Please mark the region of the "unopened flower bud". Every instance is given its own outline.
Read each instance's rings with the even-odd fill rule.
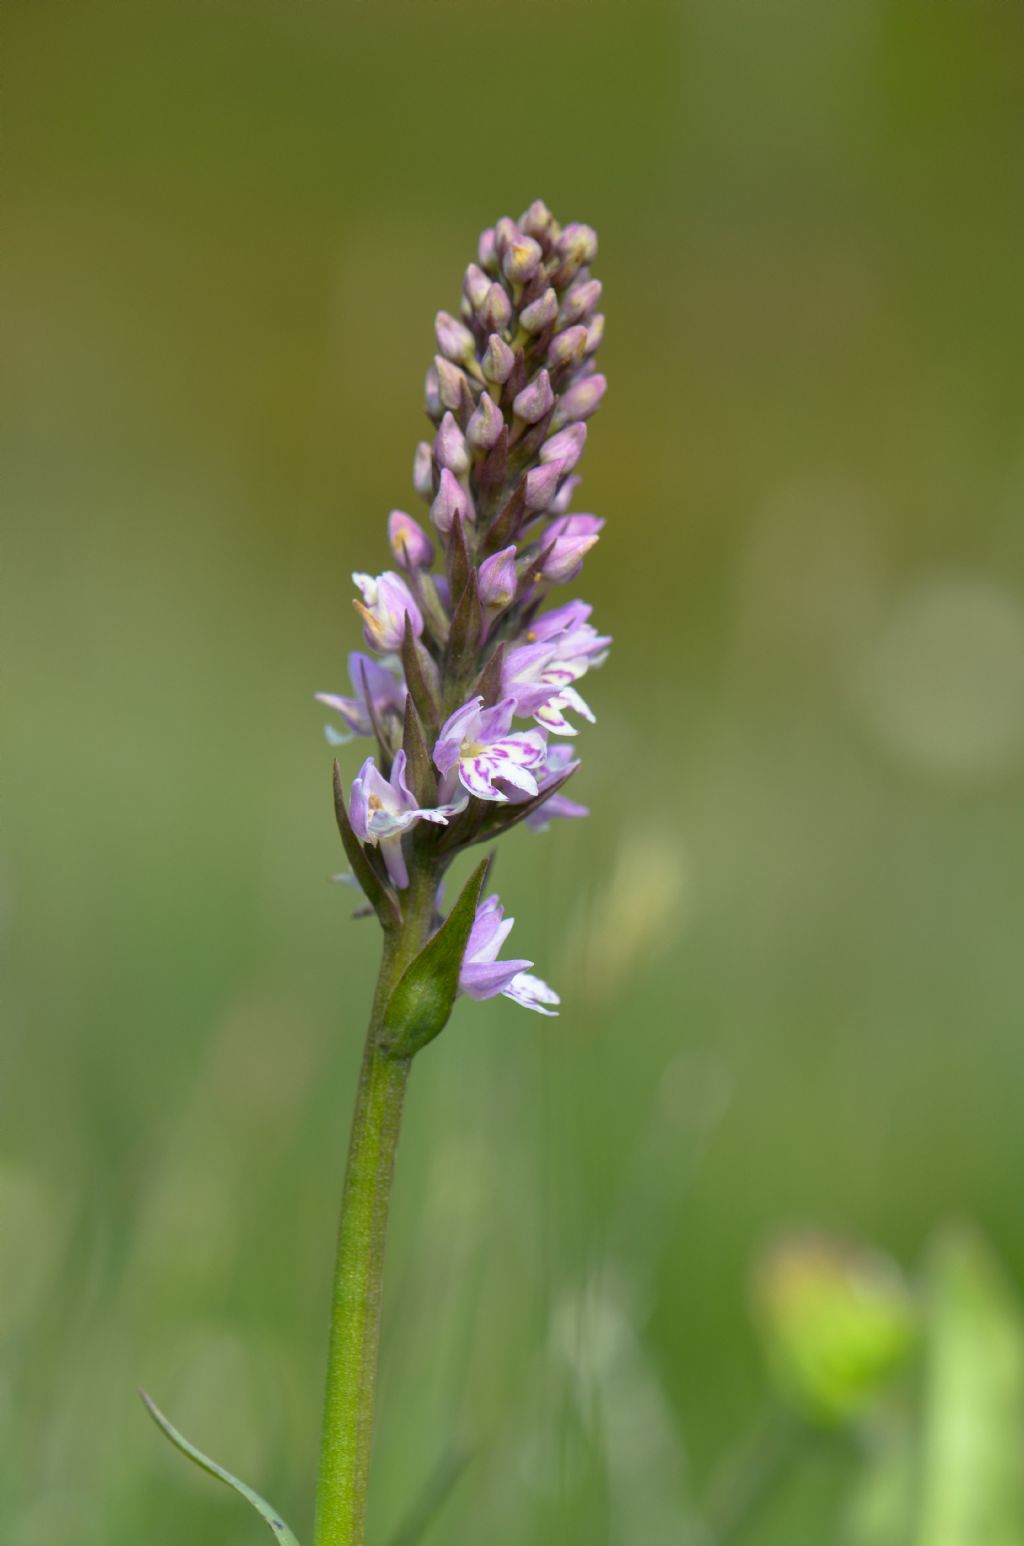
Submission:
[[[496,251],[499,260],[503,259],[506,252],[522,235],[519,227],[510,217],[504,216],[496,224],[494,230]]]
[[[469,496],[453,473],[445,467],[441,473],[438,493],[431,507],[431,518],[438,530],[446,535],[450,530],[457,514],[464,524],[475,519],[475,512]]]
[[[482,362],[483,374],[487,380],[497,385],[503,385],[511,375],[515,362],[515,355],[509,345],[496,334],[491,333]]]
[[[491,280],[483,270],[475,264],[470,264],[466,270],[463,286],[464,295],[475,312],[480,310],[490,288]]]
[[[539,243],[531,237],[521,234],[518,239],[508,245],[503,255],[502,262],[503,272],[510,281],[521,284],[530,280],[537,271],[543,258],[543,253]]]
[[[435,332],[440,352],[455,363],[466,362],[472,358],[474,353],[474,339],[470,330],[462,323],[444,311],[438,311],[435,320]]]
[[[541,369],[534,378],[514,399],[513,406],[516,416],[529,424],[536,423],[546,415],[554,404],[554,396],[547,370]]]
[[[436,371],[440,401],[443,408],[457,411],[462,401],[463,384],[469,387],[464,371],[440,355],[434,358],[434,367]]]
[[[563,472],[571,471],[578,463],[583,453],[587,437],[587,426],[582,423],[574,423],[563,429],[546,441],[540,450],[540,458],[542,463],[557,461],[561,463]]]
[[[541,240],[551,232],[555,223],[551,211],[543,201],[538,199],[531,204],[520,220],[520,228],[528,235],[536,239]]]
[[[444,414],[434,442],[434,453],[439,467],[449,470],[458,477],[469,471],[470,457],[463,434],[450,410]]]
[[[540,297],[524,308],[520,315],[519,321],[524,330],[531,334],[540,333],[554,321],[558,313],[558,300],[555,290],[549,287]]]
[[[482,231],[478,245],[478,260],[481,267],[488,273],[496,273],[499,265],[496,244],[496,232],[492,227]]]
[[[399,564],[406,568],[428,568],[433,561],[435,549],[427,535],[415,519],[403,511],[393,509],[388,516],[388,535],[391,548]]]
[[[413,466],[413,484],[415,491],[421,498],[429,500],[433,498],[433,452],[430,444],[422,440],[416,447]]]
[[[590,536],[597,536],[606,524],[604,518],[588,513],[578,513],[563,516],[551,522],[546,534],[545,541],[571,537]]]
[[[605,327],[605,315],[599,313],[593,317],[587,330],[587,338],[585,354],[589,356],[595,353],[603,340]]]
[[[554,583],[564,583],[574,578],[580,570],[584,556],[598,541],[597,533],[582,533],[578,535],[558,536],[551,542],[545,537],[546,552],[543,557],[540,572],[543,578]],[[574,517],[566,517],[570,522]]]
[[[511,301],[503,285],[496,282],[489,286],[481,311],[481,319],[483,326],[493,333],[500,333],[508,327],[512,313]]]
[[[574,383],[560,398],[556,409],[554,421],[557,426],[580,421],[586,419],[596,411],[606,390],[606,378],[600,374],[594,374]]]
[[[526,510],[532,514],[549,509],[564,471],[564,464],[559,461],[550,461],[530,470],[526,475],[524,492]]]
[[[466,432],[466,438],[473,447],[480,450],[489,451],[498,442],[504,426],[503,415],[488,392],[483,392],[477,407],[469,419]]]
[[[569,326],[589,320],[599,302],[602,291],[601,280],[590,279],[583,282],[574,283],[563,299],[560,315],[560,321],[563,326]]]
[[[427,371],[424,386],[424,397],[426,411],[429,417],[435,420],[441,417],[443,410],[438,373],[436,367],[432,364]]]
[[[554,370],[582,359],[587,343],[587,327],[578,325],[557,333],[552,340],[548,352],[548,362]]]
[[[501,611],[516,598],[517,580],[515,563],[516,549],[514,545],[506,548],[486,559],[480,567],[478,577],[479,597],[484,604]]]
[[[596,232],[590,226],[576,222],[571,222],[564,227],[557,243],[557,251],[562,258],[576,263],[577,268],[592,263],[598,252],[598,240]]]
[[[568,510],[577,488],[582,480],[580,476],[568,476],[547,508],[549,516],[563,516]]]

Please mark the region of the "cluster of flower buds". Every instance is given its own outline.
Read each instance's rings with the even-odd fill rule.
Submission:
[[[426,408],[434,433],[416,447],[412,482],[429,515],[423,521],[400,509],[390,512],[387,534],[396,567],[379,575],[354,574],[367,648],[350,656],[351,695],[317,694],[340,718],[343,729],[327,728],[334,745],[362,735],[376,740],[339,815],[354,874],[387,928],[400,918],[412,867],[420,863],[437,879],[456,852],[499,835],[520,820],[540,828],[551,818],[588,814],[561,791],[579,764],[566,742],[592,714],[577,685],[589,669],[603,663],[610,641],[591,626],[589,605],[573,600],[542,610],[559,586],[576,578],[604,523],[596,515],[572,511],[589,419],[602,400],[606,382],[594,365],[603,330],[600,281],[590,275],[598,240],[588,225],[560,225],[539,200],[517,222],[505,217],[481,236],[476,262],[466,269],[459,315],[439,311],[435,324],[437,350],[426,376]],[[479,905],[463,960],[460,989],[476,999],[503,993],[544,1014],[558,1001],[551,989],[527,973],[528,961],[496,961],[510,927],[495,896]]]

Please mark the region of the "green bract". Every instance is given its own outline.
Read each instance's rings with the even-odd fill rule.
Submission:
[[[381,1040],[389,1055],[396,1058],[410,1058],[439,1034],[447,1023],[459,989],[459,975],[490,860],[485,860],[475,869],[443,925],[430,939],[406,970],[396,986],[385,1010]]]

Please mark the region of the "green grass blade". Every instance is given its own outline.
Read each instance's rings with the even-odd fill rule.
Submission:
[[[159,1409],[146,1392],[140,1390],[140,1395],[151,1417],[164,1434],[176,1448],[199,1467],[227,1485],[242,1496],[262,1517],[271,1529],[277,1541],[284,1546],[299,1546],[297,1538],[267,1501],[257,1493],[199,1450],[176,1429]]]
[[[947,1232],[936,1245],[930,1266],[927,1395],[922,1456],[920,1515],[914,1546],[1024,1546],[1024,1326],[1015,1292],[983,1240],[968,1231]]]

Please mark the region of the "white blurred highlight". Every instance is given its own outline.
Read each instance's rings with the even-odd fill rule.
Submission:
[[[962,782],[988,779],[1016,769],[1024,756],[1024,609],[1019,599],[986,579],[954,574],[920,581],[898,600],[862,659],[856,680],[856,692],[872,730],[893,756],[920,774]]]
[[[692,885],[680,842],[669,829],[657,840],[631,835],[620,844],[611,876],[577,916],[569,937],[564,980],[574,980],[593,1002],[600,1003],[627,984],[630,978],[660,957],[677,939],[691,916]]]

